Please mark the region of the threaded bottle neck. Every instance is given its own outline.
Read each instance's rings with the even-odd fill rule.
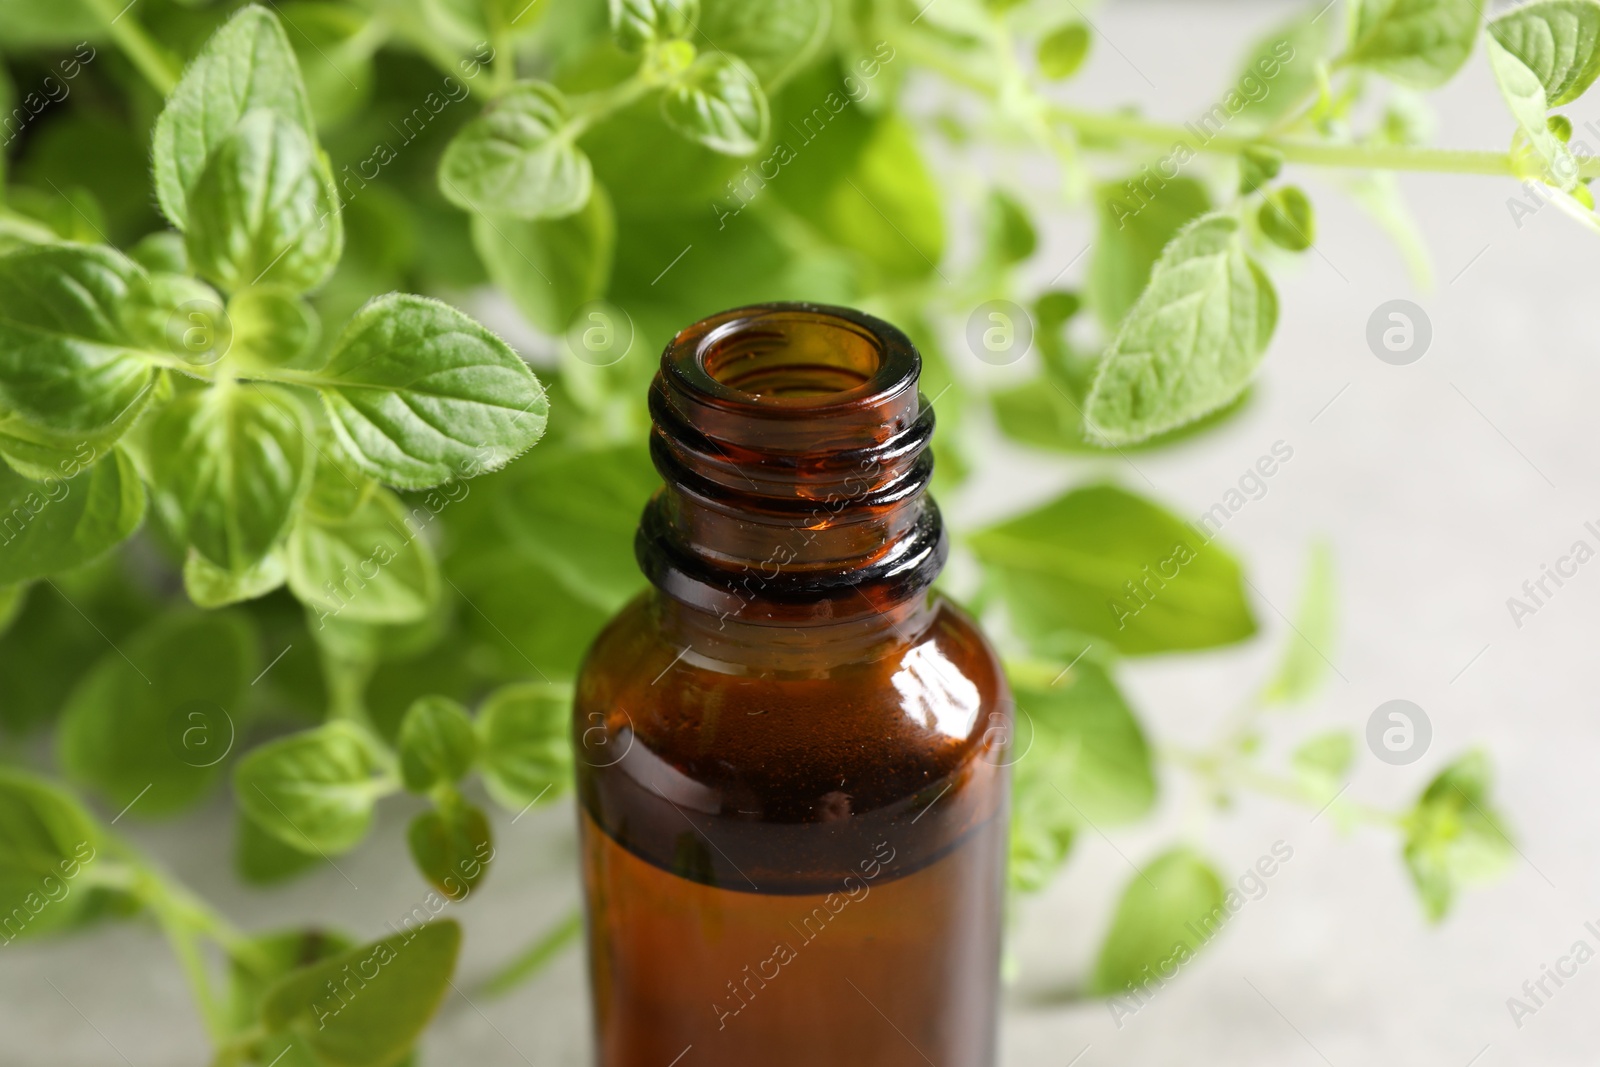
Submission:
[[[852,310],[796,302],[744,307],[706,318],[678,334],[666,348],[650,394],[652,458],[666,483],[646,508],[636,544],[641,567],[662,593],[691,608],[750,623],[807,623],[895,615],[907,602],[923,596],[943,565],[947,547],[937,510],[925,492],[932,470],[933,413],[917,392],[920,357],[903,333],[878,319]]]

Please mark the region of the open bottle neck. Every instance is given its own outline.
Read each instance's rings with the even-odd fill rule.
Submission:
[[[939,514],[926,492],[932,468],[933,413],[917,392],[920,357],[903,333],[880,320],[849,309],[788,303],[750,306],[712,316],[683,331],[668,344],[650,394],[652,457],[666,484],[646,507],[635,546],[643,571],[663,594],[682,607],[726,627],[797,625],[864,630],[914,625],[948,551]]]

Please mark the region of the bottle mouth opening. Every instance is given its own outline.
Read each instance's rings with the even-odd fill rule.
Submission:
[[[730,410],[813,413],[821,409],[877,404],[915,385],[920,364],[916,352],[902,333],[882,321],[850,309],[799,303],[774,303],[734,309],[706,319],[673,338],[664,356],[662,369],[702,400]]]

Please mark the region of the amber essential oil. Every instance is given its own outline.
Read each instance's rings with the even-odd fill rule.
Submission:
[[[731,310],[691,325],[668,344],[650,394],[652,457],[665,483],[644,510],[635,549],[651,588],[621,611],[594,642],[579,676],[573,722],[596,1052],[601,1067],[928,1067],[982,1067],[993,1063],[1006,834],[1010,703],[997,659],[969,617],[930,589],[948,553],[940,515],[928,494],[934,412],[917,390],[921,359],[903,332],[859,311],[803,304],[769,304]]]

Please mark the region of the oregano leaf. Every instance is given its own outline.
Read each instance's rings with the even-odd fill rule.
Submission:
[[[742,156],[756,152],[768,135],[770,123],[768,99],[754,73],[742,59],[723,53],[709,53],[700,56],[662,95],[661,110],[667,124],[684,136],[723,154]]]
[[[402,779],[406,788],[412,792],[425,793],[439,784],[454,784],[467,774],[478,756],[478,740],[471,718],[459,702],[440,695],[425,695],[413,701],[401,722],[398,741]]]
[[[329,521],[310,511],[300,515],[291,530],[286,546],[287,582],[293,594],[318,614],[317,630],[330,618],[359,623],[400,623],[421,621],[436,604],[439,592],[439,572],[432,551],[410,520],[400,500],[391,491],[380,489],[367,496],[347,520]]]
[[[136,818],[170,814],[194,804],[211,789],[244,724],[243,695],[258,663],[257,636],[248,619],[238,613],[181,611],[158,616],[116,649],[107,650],[80,681],[63,708],[58,735],[62,763],[76,779],[96,788],[119,810],[133,804]]]
[[[613,35],[618,45],[626,51],[639,51],[648,45],[686,37],[699,19],[699,0],[609,0],[610,21]]]
[[[570,785],[572,770],[572,748],[569,729],[571,697],[570,690],[540,682],[506,686],[492,693],[480,708],[478,722],[482,745],[481,765],[484,782],[494,800],[509,810],[519,810],[538,801],[555,799]]]
[[[288,575],[282,553],[275,550],[268,553],[251,565],[238,570],[225,569],[216,565],[191,546],[185,557],[183,569],[184,588],[191,601],[199,607],[216,608],[260,597],[283,585]]]
[[[101,453],[129,426],[147,400],[153,373],[136,338],[120,317],[131,290],[145,276],[141,268],[112,249],[71,245],[25,247],[0,258],[0,450],[11,451],[5,438],[71,452],[85,445],[91,458]]]
[[[88,563],[130,536],[144,517],[145,492],[133,462],[118,448],[110,456],[70,478],[52,477],[36,482],[0,465],[0,586],[41,578]]]
[[[1432,89],[1444,84],[1463,66],[1471,51],[1482,12],[1479,0],[1355,0],[1354,31],[1344,61],[1373,69],[1401,85],[1418,89]]]
[[[1111,444],[1130,443],[1185,424],[1223,406],[1245,389],[1269,342],[1277,319],[1277,299],[1269,279],[1244,250],[1240,223],[1230,215],[1214,212],[1193,221],[1173,238],[1154,267],[1148,286],[1129,312],[1102,363],[1085,404],[1087,428],[1094,439]]]
[[[545,429],[548,406],[544,389],[531,370],[504,341],[463,313],[434,299],[391,293],[368,303],[353,317],[335,343],[328,365],[307,380],[319,388],[339,442],[360,467],[385,483],[410,488],[422,488],[497,470],[538,441]]]
[[[1494,40],[1531,70],[1543,86],[1548,107],[1557,107],[1578,99],[1600,74],[1600,3],[1595,0],[1537,0],[1510,10],[1489,22],[1487,28]]]
[[[316,728],[273,741],[251,750],[236,766],[233,777],[235,795],[242,809],[262,829],[298,850],[333,854],[346,851],[360,842],[370,828],[377,799],[397,789],[391,758],[369,731],[344,721],[334,721]]]
[[[514,87],[461,129],[446,148],[439,167],[439,185],[445,198],[465,209],[522,219],[563,217],[578,211],[590,197],[594,178],[588,157],[573,144],[577,131],[565,96],[551,84],[530,81]]]
[[[153,157],[156,192],[163,213],[181,231],[188,226],[188,197],[213,152],[247,112],[259,109],[274,110],[311,137],[316,128],[294,53],[277,18],[264,8],[253,4],[242,8],[208,40],[185,71],[154,126]]]
[[[1548,98],[1538,75],[1521,60],[1491,37],[1484,42],[1498,87],[1529,146],[1540,159],[1541,180],[1561,191],[1577,185],[1578,165],[1571,152],[1547,123]]]
[[[173,532],[217,566],[232,571],[243,571],[261,560],[283,535],[310,483],[310,422],[298,397],[285,390],[269,386],[234,384],[185,392],[160,411],[152,421],[147,439],[149,472],[159,512]]]
[[[436,810],[421,812],[408,826],[407,841],[414,862],[431,884],[452,901],[464,900],[487,873],[488,865],[494,854],[491,829],[487,818],[481,809],[456,797],[448,800]]]
[[[249,112],[216,145],[190,192],[187,249],[194,271],[231,292],[266,282],[303,292],[315,288],[334,270],[342,251],[343,237],[336,190],[309,134],[276,111],[260,109]]]
[[[766,0],[760,4],[745,0],[702,0],[703,14],[698,23],[704,39],[715,42],[717,48],[737,56],[746,62],[769,93],[775,92],[797,72],[809,65],[827,41],[833,6],[825,0]]]
[[[521,220],[480,214],[472,218],[471,229],[474,246],[491,279],[502,288],[525,318],[544,333],[559,335],[565,331],[578,307],[603,296],[611,275],[616,242],[616,222],[611,203],[602,186],[596,185],[586,205],[574,214],[558,219]]]
[[[388,1067],[401,1062],[433,1016],[451,984],[461,940],[461,929],[454,921],[444,920],[409,928],[393,936],[346,951],[283,978],[264,993],[260,1013],[261,1025],[268,1033],[264,1063],[279,1055],[286,1042],[295,1041],[308,1051],[311,1062],[346,1067]],[[351,974],[362,976],[358,992],[352,984]]]
[[[1142,987],[1155,974],[1169,974],[1199,951],[1231,914],[1221,877],[1206,859],[1188,848],[1174,848],[1146,864],[1128,881],[1102,946],[1087,988],[1096,995],[1110,995]]]

